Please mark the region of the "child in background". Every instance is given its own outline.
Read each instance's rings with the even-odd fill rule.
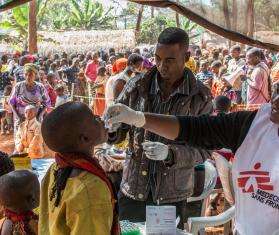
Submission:
[[[38,158],[48,158],[53,157],[54,154],[49,150],[43,141],[41,133],[41,123],[37,121],[36,117],[37,113],[37,109],[35,106],[29,105],[25,108],[25,121],[21,124],[20,125],[15,138],[15,152],[18,153],[22,153],[27,152],[29,157],[33,159]]]
[[[0,177],[0,203],[3,207],[4,214],[4,218],[0,222],[0,235],[34,235],[38,234],[38,216],[34,214],[33,210],[39,206],[39,202],[40,186],[38,179],[36,175],[30,171],[26,170],[16,170],[18,171],[13,171]]]
[[[103,170],[97,162],[92,156],[94,152],[94,147],[107,141],[107,133],[102,122],[96,118],[86,104],[79,102],[69,102],[58,107],[46,116],[42,124],[42,133],[44,140],[50,149],[56,152],[55,158],[56,162],[51,166],[42,182],[40,206],[39,234],[48,235],[68,234],[113,235],[120,235],[117,210],[116,197],[111,183]]]
[[[218,115],[221,114],[226,114],[226,113],[230,112],[231,106],[231,101],[228,97],[224,96],[217,96],[213,101],[213,106],[214,114]]]
[[[213,75],[212,72],[209,71],[209,62],[206,60],[204,60],[200,62],[200,72],[196,75],[197,79],[198,80],[199,80],[210,89],[211,89],[213,79]]]
[[[2,104],[5,111],[5,115],[1,120],[1,135],[8,134],[12,133],[13,129],[13,113],[9,103],[10,96],[12,91],[12,87],[13,86],[9,85],[5,87],[3,95],[4,95],[3,102]]]
[[[50,98],[52,108],[53,107],[54,107],[56,102],[56,98],[57,96],[55,91],[54,88],[56,85],[56,81],[57,81],[54,74],[52,73],[48,73],[46,77],[46,81],[45,81],[44,85],[47,91]]]
[[[55,89],[56,94],[57,96],[56,100],[55,107],[57,107],[69,101],[69,99],[68,95],[65,94],[65,89],[63,85],[61,84],[59,84]]]
[[[82,96],[80,97],[74,97],[74,101],[78,101],[87,103],[88,105],[88,92],[87,81],[85,75],[83,71],[80,71],[78,74],[77,80],[74,87],[74,95],[78,96]]]
[[[104,67],[100,67],[98,70],[95,88],[96,88],[96,95],[94,100],[93,105],[94,114],[98,116],[102,116],[105,109],[106,102],[105,99],[105,89],[106,83],[108,78],[106,74],[106,68]]]

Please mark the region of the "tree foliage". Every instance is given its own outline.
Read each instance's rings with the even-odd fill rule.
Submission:
[[[174,27],[176,26],[176,22],[174,18],[170,18],[166,16],[162,15],[157,15],[156,17],[145,20],[142,24],[140,36],[138,40],[141,43],[149,43],[151,44],[156,43],[158,37],[161,31],[168,27]],[[189,35],[190,38],[192,42],[199,36],[200,36],[203,30],[196,24],[186,18],[181,18],[180,23],[180,27],[186,31]]]

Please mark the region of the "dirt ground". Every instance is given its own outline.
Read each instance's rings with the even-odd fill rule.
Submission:
[[[0,135],[0,151],[7,152],[9,154],[11,154],[12,153],[14,149],[14,145],[13,134],[9,134],[11,135]]]

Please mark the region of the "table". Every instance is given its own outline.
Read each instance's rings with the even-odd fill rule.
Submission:
[[[42,180],[50,166],[55,162],[55,159],[53,158],[43,158],[41,159],[33,159],[31,160],[31,164],[33,172],[37,174],[40,184]]]
[[[136,224],[139,228],[142,235],[146,235],[145,224],[141,223],[136,223]],[[190,233],[186,232],[179,229],[177,229],[177,231],[175,235],[193,235]],[[172,235],[174,235],[173,233]]]

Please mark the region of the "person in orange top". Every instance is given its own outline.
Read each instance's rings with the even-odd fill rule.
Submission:
[[[127,65],[127,61],[129,61],[125,58],[119,58],[121,59],[117,59],[114,63],[112,67],[112,72],[113,76],[115,74],[117,74],[125,69]]]
[[[102,116],[105,109],[106,104],[105,97],[105,86],[108,78],[106,74],[106,68],[104,67],[100,67],[98,70],[98,75],[96,81],[95,80],[96,86],[96,95],[94,100],[93,105],[94,114],[98,116]]]

